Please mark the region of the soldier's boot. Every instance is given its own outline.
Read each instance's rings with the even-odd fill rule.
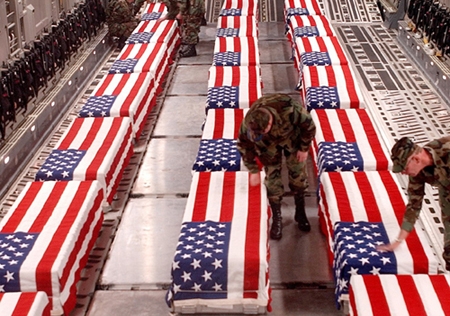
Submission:
[[[196,48],[195,45],[183,45],[180,51],[180,57],[190,57],[197,56]]]
[[[272,223],[271,227],[270,234],[271,239],[278,240],[282,238],[282,223],[281,208],[281,204],[270,203],[271,208],[273,217],[272,218]]]
[[[117,47],[118,49],[122,50],[125,45],[127,38],[126,36],[120,36],[118,40]]]
[[[308,232],[312,229],[306,215],[305,210],[305,204],[304,193],[302,192],[294,195],[295,205],[295,220],[297,221],[299,230],[306,232]]]
[[[205,16],[203,16],[201,22],[201,26],[207,26],[207,21]]]

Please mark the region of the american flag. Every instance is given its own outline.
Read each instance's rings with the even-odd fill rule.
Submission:
[[[221,9],[219,15],[220,16],[241,16],[242,14],[242,10],[240,9],[234,8],[230,8],[232,9]]]
[[[383,144],[376,128],[366,109],[338,109],[336,110],[326,109],[324,110],[312,110],[310,113],[317,128],[316,134],[313,140],[313,144],[311,152],[314,162],[318,163],[319,144],[323,142],[339,142],[356,143],[360,152],[364,163],[363,167],[365,171],[390,170],[392,164],[388,150]]]
[[[293,55],[294,63],[299,72],[299,86],[301,86],[302,76],[302,70],[304,66],[333,65],[348,65],[348,60],[336,36],[326,37],[319,36],[317,37],[297,37],[293,46]]]
[[[124,169],[127,165],[133,151],[132,142],[133,136],[131,122],[129,118],[78,118],[73,121],[55,147],[35,175],[35,181],[42,181],[98,180],[104,186],[108,202],[111,202],[121,178]]]
[[[286,35],[289,41],[294,45],[296,37],[311,36],[336,36],[335,32],[326,16],[320,15],[294,15],[289,18],[286,28]]]
[[[391,275],[353,275],[350,281],[349,308],[350,315],[369,316],[402,315],[426,315],[441,316],[450,315],[450,305],[448,300],[450,284],[450,277],[448,274],[444,275],[428,275],[424,274],[412,275]]]
[[[323,11],[320,7],[319,2],[316,0],[285,0],[284,5],[285,6],[286,18],[289,19],[291,15],[296,15],[296,13],[295,9],[306,9],[308,13],[306,14],[309,15],[323,15]]]
[[[168,302],[175,310],[199,304],[199,299],[207,299],[207,305],[213,307],[237,305],[255,305],[270,310],[268,274],[268,240],[267,236],[269,212],[265,188],[263,185],[249,186],[249,172],[198,172],[194,173],[190,191],[183,219],[182,229],[172,265],[172,282],[167,296]]]
[[[389,240],[394,240],[400,231],[406,203],[406,198],[395,175],[389,171],[368,171],[366,172],[324,172],[320,176],[319,216],[322,230],[328,239],[330,254],[330,258],[333,258],[333,245],[334,225],[339,222],[360,222],[383,223]],[[399,274],[407,274],[422,273],[437,274],[438,262],[428,242],[428,238],[417,222],[416,229],[411,232],[409,236],[394,252],[397,260],[397,270]]]
[[[143,13],[141,17],[141,21],[152,21],[157,20],[163,16],[164,15],[160,12],[152,12],[150,13]]]
[[[216,66],[260,66],[260,55],[256,37],[216,37],[214,48],[213,65]],[[224,57],[230,57],[238,56],[238,59],[236,60],[237,64],[231,63],[225,59],[224,61]]]
[[[304,103],[309,110],[314,109],[322,109],[330,108],[334,109],[343,108],[365,108],[365,102],[353,72],[349,65],[333,65],[331,66],[317,66],[303,67],[302,72],[302,77],[303,81],[301,87],[301,92]]]
[[[247,108],[245,109],[210,109],[206,118],[206,120],[203,128],[202,139],[216,139],[220,138],[231,139],[237,139],[239,135],[239,131],[240,127],[242,121],[249,109]]]
[[[35,315],[50,316],[50,308],[48,296],[44,292],[40,291],[41,292],[30,292],[4,293],[0,293],[0,310],[3,316],[26,315]]]
[[[258,37],[257,18],[254,16],[219,16],[217,23],[217,36],[224,36],[247,37]]]
[[[248,108],[255,101],[262,96],[262,84],[259,66],[249,66],[245,67],[231,66],[213,66],[209,68],[208,91],[207,103],[206,108],[218,108],[222,107],[237,108]]]
[[[247,170],[241,160],[241,156],[236,146],[237,140],[233,139],[228,139],[221,138],[217,139],[201,139],[199,149],[192,170],[196,172],[229,171],[236,171]]]
[[[162,16],[168,13],[166,6],[162,3],[146,3],[143,12],[142,18],[147,14],[158,14]]]
[[[259,13],[259,8],[258,1],[256,0],[225,0],[221,8],[221,12],[224,11],[238,10],[240,11],[240,15],[245,16],[253,16],[257,18]]]
[[[360,171],[364,171],[364,162],[357,143],[353,142],[319,142],[318,161],[318,168],[320,172],[337,172],[350,171],[355,172]]]
[[[68,181],[64,182],[28,182],[11,208],[0,223],[1,246],[3,251],[0,284],[2,291],[10,291],[31,292],[44,291],[51,299],[52,311],[56,314],[68,314],[75,307],[76,297],[76,285],[100,230],[103,220],[102,202],[104,198],[102,185],[97,181]]]
[[[102,78],[95,88],[91,95],[83,106],[78,114],[79,117],[102,117],[106,116],[115,117],[129,117],[132,121],[135,138],[138,139],[143,128],[147,116],[156,102],[155,96],[157,87],[153,75],[147,71],[142,73],[118,74],[108,74]]]
[[[125,45],[121,52],[109,70],[109,74],[122,73],[127,73],[150,72],[155,79],[158,85],[162,77],[168,70],[168,66],[172,63],[171,57],[175,51],[175,41],[166,43],[133,44]],[[130,66],[124,67],[124,65],[130,63]]]
[[[126,44],[138,44],[162,42],[167,43],[171,42],[175,39],[176,43],[180,38],[180,34],[178,26],[176,20],[165,20],[163,21],[141,21],[138,26],[134,29],[132,34],[127,38]]]
[[[377,251],[376,247],[390,242],[383,223],[379,222],[364,222],[336,222],[334,230],[334,245],[333,249],[334,255],[334,261],[333,266],[335,282],[335,297],[337,306],[340,306],[341,301],[349,292],[349,284],[352,276],[358,274],[370,274],[374,275],[385,274],[397,274],[397,260],[394,252],[383,252]]]

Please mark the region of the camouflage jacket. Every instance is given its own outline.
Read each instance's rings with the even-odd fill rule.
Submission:
[[[402,229],[408,231],[412,231],[416,220],[419,216],[420,211],[422,207],[423,198],[425,193],[425,183],[438,187],[440,195],[450,203],[450,137],[444,137],[430,142],[422,147],[431,154],[433,162],[433,166],[426,167],[415,176],[413,177],[409,177],[408,192],[408,202],[404,216],[402,225]],[[446,213],[450,213],[448,209]]]
[[[139,21],[134,17],[134,3],[129,3],[125,0],[113,0],[108,4],[107,15],[107,23],[120,23],[135,22]]]
[[[295,154],[299,150],[304,152],[308,151],[316,131],[315,125],[310,115],[304,107],[298,102],[287,95],[281,94],[277,94],[263,97],[253,103],[247,114],[260,107],[267,109],[273,115],[273,124],[269,132],[259,141],[254,142],[247,137],[247,121],[244,119],[240,127],[237,145],[242,157],[244,163],[251,173],[258,173],[258,167],[255,159],[258,156],[263,164],[265,159],[260,159],[265,157],[269,160],[275,156],[281,148]]]
[[[183,15],[189,14],[190,15],[203,15],[205,10],[204,0],[161,0],[167,7],[168,13],[167,15],[168,19],[175,19],[178,13],[180,13]]]

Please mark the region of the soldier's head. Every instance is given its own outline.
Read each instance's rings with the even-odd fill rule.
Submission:
[[[245,118],[246,123],[247,127],[247,136],[250,140],[255,141],[259,141],[262,139],[263,135],[269,132],[271,127],[272,117],[268,110],[260,107],[248,113]]]
[[[408,172],[405,172],[408,166],[414,155],[421,151],[421,147],[415,144],[411,139],[407,137],[403,137],[397,141],[394,145],[391,150],[391,159],[393,162],[393,166],[392,171],[396,173],[402,172],[408,174]]]

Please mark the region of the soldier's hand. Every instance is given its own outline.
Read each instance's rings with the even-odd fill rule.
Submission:
[[[259,171],[258,173],[250,173],[249,178],[250,187],[251,186],[256,186],[260,184],[261,182],[260,175]]]
[[[391,252],[395,250],[400,244],[400,242],[398,242],[394,241],[393,243],[380,245],[376,247],[377,250],[383,252],[387,251]]]
[[[299,150],[298,152],[297,150],[297,154],[296,157],[299,162],[303,162],[307,160],[308,154],[308,152],[304,152]]]

